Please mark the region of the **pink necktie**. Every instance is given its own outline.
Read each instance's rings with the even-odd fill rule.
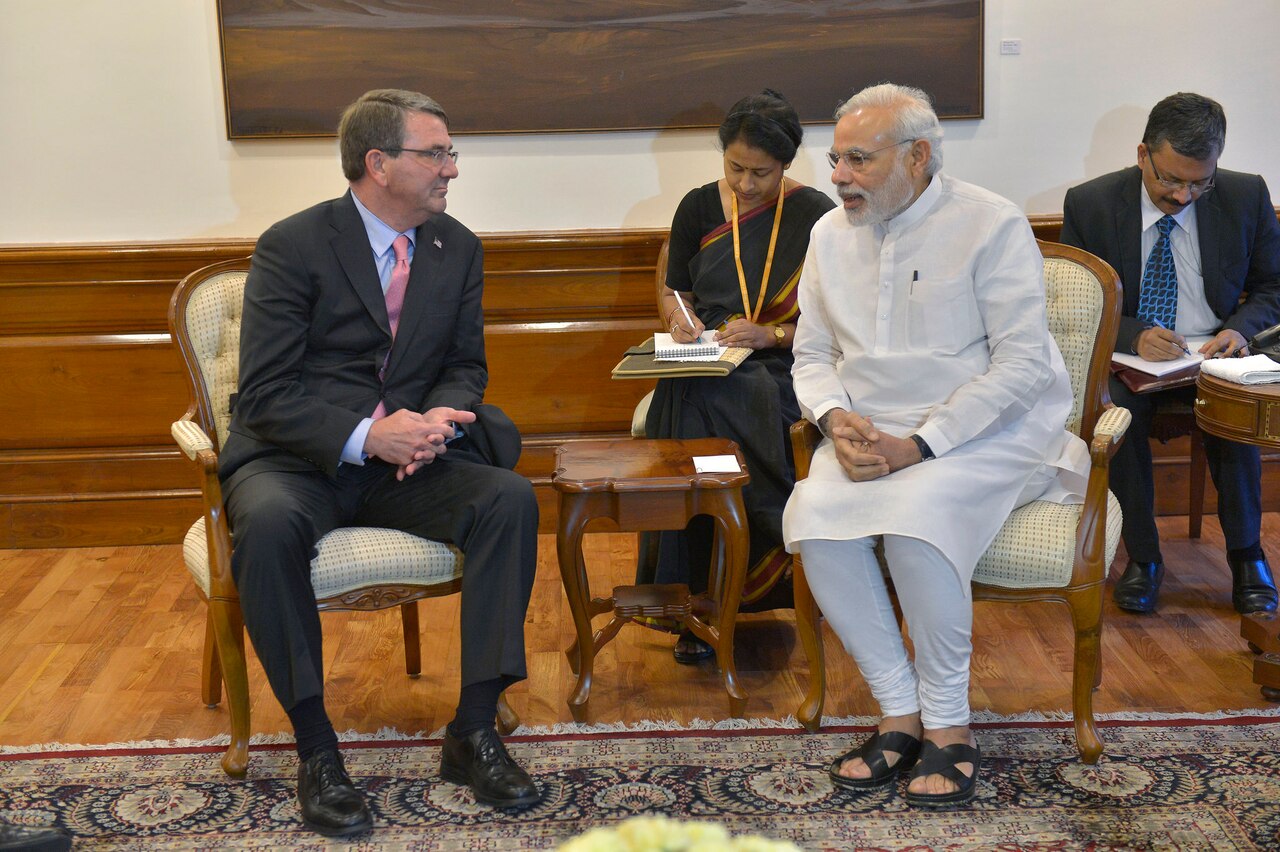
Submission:
[[[407,235],[401,234],[396,237],[392,244],[396,259],[385,295],[387,312],[394,346],[395,338],[409,278],[408,248],[409,242]],[[380,401],[371,417],[376,420],[386,415],[385,403]],[[385,379],[385,372],[390,355],[390,349],[379,372],[380,379]]]

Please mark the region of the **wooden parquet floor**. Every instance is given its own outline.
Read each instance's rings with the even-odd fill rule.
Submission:
[[[179,545],[0,552],[0,744],[123,742],[150,739],[207,738],[229,730],[225,707],[205,708],[199,698],[199,673],[205,610],[182,566]],[[1206,517],[1203,539],[1187,540],[1185,517],[1161,519],[1168,570],[1158,616],[1133,616],[1114,609],[1108,597],[1104,618],[1103,683],[1095,698],[1096,712],[1198,712],[1269,707],[1250,678],[1252,662],[1229,599],[1230,582],[1217,521]],[[451,718],[458,688],[457,596],[420,603],[424,674],[416,680],[405,676],[398,612],[326,614],[327,705],[338,729],[372,732],[386,726],[408,733],[435,730]],[[979,603],[975,613],[972,706],[1002,714],[1069,709],[1070,627],[1065,606]],[[593,721],[725,719],[728,703],[714,665],[677,666],[669,654],[673,636],[628,626],[598,658],[592,697]],[[573,680],[564,652],[573,634],[556,564],[553,536],[542,536],[534,596],[526,625],[530,678],[508,692],[512,705],[529,726],[572,721],[565,702]],[[738,632],[737,659],[751,717],[783,717],[795,711],[809,674],[789,611],[743,616]],[[597,591],[631,581],[635,555],[634,535],[601,533],[588,536],[586,559]],[[828,629],[829,715],[872,714],[874,708],[856,670]],[[288,731],[288,723],[251,656],[250,673],[254,733]],[[1265,515],[1263,546],[1280,561],[1280,514]],[[1122,548],[1112,575],[1124,564]]]

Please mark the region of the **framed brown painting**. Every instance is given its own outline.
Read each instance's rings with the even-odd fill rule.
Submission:
[[[368,89],[394,87],[426,92],[446,106],[455,133],[491,133],[641,129],[716,126],[734,101],[768,86],[787,95],[805,122],[830,122],[835,105],[865,85],[887,80],[925,88],[943,118],[981,118],[983,0],[471,0],[465,3],[424,0],[219,0],[218,7],[229,138],[332,136],[342,108]]]

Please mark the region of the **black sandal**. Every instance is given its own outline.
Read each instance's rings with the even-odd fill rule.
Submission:
[[[891,783],[899,773],[908,769],[917,762],[921,748],[921,740],[902,731],[891,731],[886,733],[877,732],[859,746],[837,757],[829,767],[829,776],[834,784],[843,788],[863,791],[877,789]],[[841,775],[839,771],[843,764],[853,758],[861,758],[872,772],[868,778],[852,778]],[[896,763],[889,765],[885,757],[885,751],[897,752],[900,756]]]
[[[969,802],[976,793],[981,757],[979,748],[965,743],[955,743],[941,748],[929,741],[924,741],[920,761],[911,773],[911,779],[931,775],[940,775],[957,784],[959,789],[951,792],[935,794],[906,792],[905,797],[909,805],[928,807],[945,807]],[[958,764],[967,762],[973,765],[972,775],[967,776],[957,768]]]
[[[710,645],[690,631],[686,630],[679,634],[676,644],[673,648],[673,657],[677,663],[685,665],[694,665],[715,655],[715,649]],[[680,650],[681,643],[691,646],[692,650]]]

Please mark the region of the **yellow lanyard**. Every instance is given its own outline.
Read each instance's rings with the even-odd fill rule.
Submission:
[[[744,269],[740,256],[739,212],[736,192],[731,192],[732,225],[734,257],[745,315],[751,323],[756,323],[761,311],[768,282],[783,210],[785,194],[785,184],[780,184],[779,192],[770,240],[758,295],[754,310],[750,311],[750,304]]]

